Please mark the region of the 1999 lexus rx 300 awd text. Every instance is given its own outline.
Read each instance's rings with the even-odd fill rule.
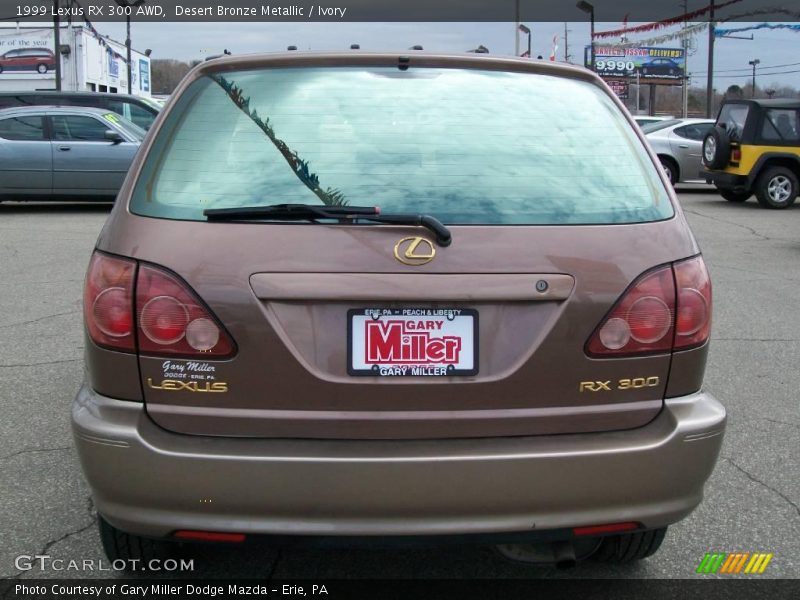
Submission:
[[[169,541],[213,540],[236,543],[254,536],[414,537],[482,534],[481,539],[554,543],[563,561],[588,556],[617,562],[643,558],[656,551],[668,527],[697,507],[720,450],[725,423],[724,407],[701,389],[711,325],[711,285],[702,256],[660,165],[624,108],[600,79],[585,69],[536,61],[468,55],[295,53],[214,59],[192,70],[156,121],[133,164],[91,259],[85,286],[87,378],[74,403],[72,421],[80,458],[99,513],[104,547],[110,558],[145,557]]]

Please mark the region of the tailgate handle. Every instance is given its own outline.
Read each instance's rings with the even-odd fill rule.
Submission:
[[[574,278],[566,274],[410,274],[385,273],[261,273],[250,276],[251,287],[260,300],[368,301],[560,301],[568,298],[574,286]]]

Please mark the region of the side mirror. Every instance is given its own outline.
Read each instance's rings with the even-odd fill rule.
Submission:
[[[104,136],[106,140],[111,141],[114,145],[119,144],[125,141],[121,134],[114,130],[110,129],[106,130]]]

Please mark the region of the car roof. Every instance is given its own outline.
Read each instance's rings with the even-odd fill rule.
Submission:
[[[786,108],[793,109],[800,108],[800,99],[784,98],[776,98],[774,99],[737,99],[725,100],[723,104],[754,104],[766,108]]]
[[[39,105],[35,106],[31,106],[15,107],[0,109],[0,118],[17,114],[25,115],[26,114],[36,114],[40,113],[53,114],[65,113],[92,114],[101,116],[113,112],[107,109],[93,107],[71,106],[66,107],[60,106]]]
[[[359,50],[328,52],[298,51],[233,55],[225,55],[211,59],[197,65],[184,80],[177,91],[186,87],[192,81],[210,73],[229,70],[241,70],[257,68],[302,67],[379,66],[463,68],[541,73],[600,82],[600,77],[588,69],[578,65],[554,61],[477,53],[438,53],[416,50],[392,52],[367,52]]]
[[[42,96],[46,97],[51,96],[55,98],[66,97],[99,97],[141,101],[146,103],[147,99],[139,96],[122,93],[100,92],[79,91],[73,92],[69,92],[50,90],[44,90],[40,91],[27,91],[5,92],[0,92],[0,97],[20,97]]]

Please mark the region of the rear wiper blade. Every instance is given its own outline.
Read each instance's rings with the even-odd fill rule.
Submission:
[[[380,214],[380,209],[376,207],[342,206],[333,206],[302,204],[277,204],[272,205],[249,207],[241,207],[214,209],[206,209],[203,214],[210,220],[270,219],[283,220],[303,220],[320,218],[345,219],[349,217],[375,215]]]
[[[353,221],[362,220],[390,224],[419,226],[427,228],[435,234],[437,243],[444,248],[452,243],[452,233],[437,219],[431,215],[409,214],[382,214],[379,207],[342,206],[325,206],[302,204],[277,204],[264,206],[206,209],[203,213],[209,221],[274,219],[275,220],[306,220],[329,219]]]

